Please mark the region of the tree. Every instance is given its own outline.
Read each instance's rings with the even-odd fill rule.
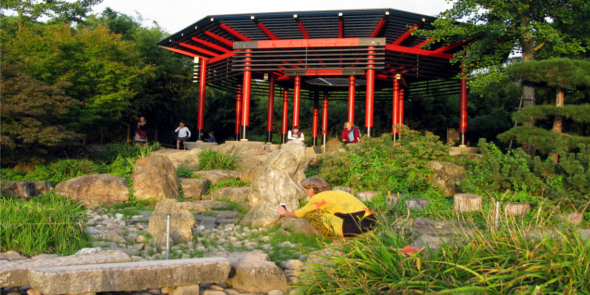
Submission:
[[[1,68],[1,116],[2,122],[1,127],[2,163],[6,165],[16,164],[20,161],[39,161],[39,155],[45,152],[45,147],[55,145],[61,142],[70,140],[80,137],[73,132],[66,130],[59,122],[59,116],[67,113],[68,108],[80,103],[64,94],[64,89],[71,83],[65,82],[59,82],[49,85],[35,79],[24,73],[21,66],[3,62]]]

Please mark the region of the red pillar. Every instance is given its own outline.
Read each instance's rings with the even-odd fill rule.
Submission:
[[[236,97],[236,112],[235,133],[235,137],[236,141],[239,141],[240,137],[240,129],[241,123],[240,125],[242,112],[241,110],[242,106],[242,84],[238,84],[237,86]]]
[[[396,76],[394,76],[393,83],[393,100],[392,121],[392,131],[394,138],[397,131],[395,127],[395,125],[399,124],[399,103],[398,105],[399,99],[399,81]]]
[[[242,120],[241,124],[242,132],[242,136],[241,141],[248,141],[249,112],[250,110],[250,99],[251,77],[250,65],[251,57],[251,49],[246,49],[245,67],[245,71],[243,77],[243,93],[242,116]]]
[[[269,89],[268,104],[267,125],[267,144],[271,144],[272,142],[273,117],[274,113],[274,94],[275,80],[275,76],[271,74],[269,78]]]
[[[461,79],[460,96],[460,124],[461,142],[461,146],[465,146],[464,141],[464,136],[467,130],[467,91],[466,78],[465,76]],[[464,74],[465,69],[463,66],[461,69],[462,74]]]
[[[367,129],[367,136],[371,137],[371,129],[373,126],[374,102],[374,97],[375,75],[375,69],[368,69],[366,72],[367,81],[366,82],[366,112],[365,125]],[[374,46],[369,46],[368,56],[369,68],[374,68],[374,64],[370,64],[375,62],[370,58],[375,58],[374,53],[375,55]]]
[[[197,141],[202,141],[202,135],[204,127],[204,112],[205,104],[206,86],[207,64],[207,60],[200,58],[200,68],[199,79],[200,77],[199,86],[199,93],[198,112],[197,135]]]
[[[324,91],[323,105],[322,122],[323,145],[327,144],[326,143],[327,136],[328,122],[328,91]]]
[[[287,141],[288,121],[287,116],[288,118],[288,89],[284,87],[283,94],[283,105],[282,126],[282,143],[286,143]]]
[[[294,92],[293,97],[294,95],[293,114],[293,125],[291,126],[299,126],[299,120],[300,100],[301,80],[301,76],[295,76],[294,83]]]
[[[315,91],[314,96],[313,114],[312,127],[312,146],[316,146],[317,144],[318,129],[319,121],[319,91]]]
[[[403,125],[404,123],[404,103],[405,93],[405,89],[401,89],[400,91],[399,106],[399,124]]]
[[[354,115],[355,95],[355,86],[356,80],[354,75],[350,75],[349,78],[349,90],[348,111],[348,122],[354,124]]]

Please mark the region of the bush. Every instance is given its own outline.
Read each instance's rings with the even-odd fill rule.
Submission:
[[[195,169],[190,168],[183,166],[179,166],[177,169],[177,173],[180,178],[199,178],[199,176],[194,174]]]
[[[69,255],[86,246],[88,238],[83,231],[83,224],[80,219],[84,211],[81,204],[69,198],[50,193],[33,198],[29,201],[16,197],[11,198],[4,196],[0,201],[0,244],[1,252],[12,250],[16,251],[23,255],[34,255],[42,253],[54,253]]]
[[[323,158],[319,164],[320,168],[318,176],[325,180],[332,186],[344,185],[352,187],[358,190],[373,190],[383,192],[389,191],[402,193],[426,191],[431,187],[426,178],[431,174],[427,162],[433,160],[450,161],[449,148],[440,142],[436,136],[428,132],[424,134],[404,128],[401,140],[396,141],[401,144],[395,147],[390,133],[377,138],[363,138],[363,142],[349,148],[347,152],[340,153],[336,156],[330,156]]]
[[[239,180],[240,179],[234,177],[233,179],[219,182],[216,184],[210,187],[206,194],[207,195],[209,195],[219,188],[228,187],[226,186],[241,187],[249,186],[252,184],[249,182],[243,182]]]
[[[205,149],[205,150],[198,154],[199,160],[199,170],[213,170],[218,169],[227,170],[231,170],[237,167],[237,162],[238,158],[237,154],[233,153],[229,154],[225,154],[218,151],[209,149]]]
[[[11,180],[19,180],[36,181],[47,180],[54,186],[58,183],[80,176],[97,173],[97,169],[92,161],[85,159],[78,160],[74,159],[67,159],[63,160],[60,160],[49,165],[38,165],[33,172],[26,174],[7,169],[2,169],[2,179]]]
[[[113,163],[118,158],[142,158],[147,156],[158,149],[159,149],[160,145],[157,141],[156,143],[143,145],[135,145],[126,143],[122,144],[114,144],[109,146],[103,153],[102,160],[108,163]]]

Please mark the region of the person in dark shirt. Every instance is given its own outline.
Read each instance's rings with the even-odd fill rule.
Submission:
[[[215,138],[214,133],[213,131],[210,131],[209,134],[208,142],[210,143],[214,143],[215,142]]]

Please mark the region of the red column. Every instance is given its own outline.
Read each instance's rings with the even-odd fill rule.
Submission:
[[[240,137],[240,129],[241,123],[240,125],[242,112],[241,110],[242,104],[242,84],[238,84],[237,86],[236,95],[236,112],[235,133],[235,137],[236,141],[239,141]]]
[[[365,125],[367,129],[367,135],[371,138],[371,129],[373,126],[374,102],[374,96],[375,74],[375,69],[368,69],[366,72],[367,81],[366,82],[366,112]],[[368,56],[369,68],[373,68],[375,66],[372,64],[375,61],[370,58],[375,58],[374,53],[374,46],[369,46]]]
[[[269,78],[269,87],[268,104],[267,125],[267,144],[271,144],[272,142],[273,117],[274,113],[274,94],[275,80],[275,76],[271,74]]]
[[[394,138],[397,131],[398,130],[394,127],[400,122],[398,121],[399,115],[399,103],[398,105],[399,99],[399,81],[396,76],[394,76],[393,81],[393,100],[392,121],[392,131]]]
[[[245,64],[245,70],[243,78],[243,93],[242,116],[242,120],[241,124],[242,132],[242,136],[241,141],[248,141],[248,133],[249,119],[250,103],[251,73],[250,69],[251,69],[250,65],[251,57],[251,53],[246,53]],[[251,52],[251,49],[246,49],[246,52]]]
[[[461,79],[460,96],[460,124],[461,142],[461,146],[465,146],[464,141],[464,136],[467,130],[467,91],[466,78],[465,76]],[[463,66],[461,69],[462,74],[464,74],[465,69]]]
[[[356,80],[354,75],[350,75],[349,78],[349,90],[348,111],[348,122],[350,122],[354,125],[354,115],[355,95],[355,86]]]
[[[323,145],[327,144],[326,143],[327,132],[328,126],[328,91],[324,91],[323,105],[322,122]]]
[[[286,136],[287,138],[288,125],[287,127],[288,122],[288,118],[287,120],[288,114],[288,89],[284,87],[283,94],[283,105],[282,126],[282,143],[286,143],[287,141]]]
[[[317,145],[318,128],[319,120],[319,91],[315,91],[314,96],[313,114],[312,127],[312,145],[315,146]]]
[[[206,85],[207,65],[207,61],[201,58],[200,63],[200,68],[199,79],[200,77],[199,86],[199,95],[198,110],[197,137],[197,141],[202,141],[202,135],[204,127],[204,111],[205,105]]]
[[[293,97],[294,95],[293,114],[293,125],[291,126],[299,126],[299,120],[300,100],[301,80],[301,76],[295,76],[294,85],[294,92]]]
[[[405,93],[405,89],[401,89],[400,91],[399,106],[399,124],[403,125],[404,123],[404,103]]]

